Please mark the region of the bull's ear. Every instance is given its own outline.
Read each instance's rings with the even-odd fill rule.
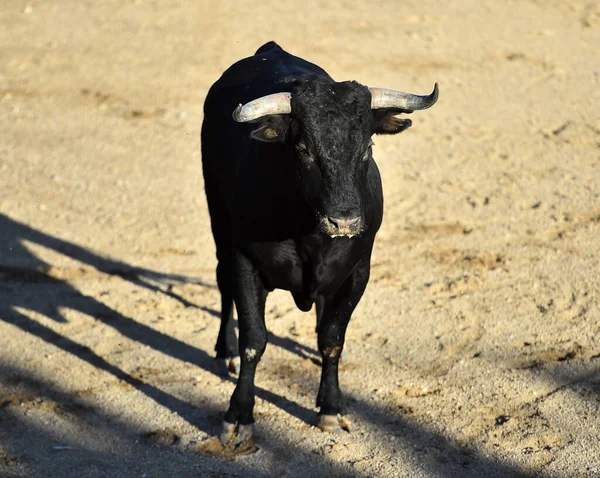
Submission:
[[[287,134],[290,120],[288,115],[270,115],[261,118],[255,122],[260,126],[251,132],[250,137],[259,141],[268,142],[284,142]]]
[[[412,111],[395,108],[384,108],[382,109],[372,110],[374,119],[374,134],[397,134],[407,129],[412,125],[412,120],[405,118],[398,118],[397,115],[404,113],[412,113]]]

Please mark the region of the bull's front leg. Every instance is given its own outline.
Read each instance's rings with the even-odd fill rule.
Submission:
[[[370,269],[370,257],[366,257],[359,264],[351,275],[333,297],[325,299],[322,312],[318,322],[318,345],[322,360],[322,371],[319,391],[317,399],[317,407],[320,407],[317,422],[319,428],[324,431],[337,431],[341,429],[350,432],[350,421],[343,417],[344,407],[342,394],[339,387],[338,374],[338,366],[344,344],[346,330],[352,314],[363,294],[369,279]]]
[[[223,431],[220,436],[221,442],[225,444],[229,442],[238,445],[252,437],[253,411],[255,402],[254,393],[254,384],[256,367],[265,350],[267,342],[267,331],[265,325],[264,314],[267,292],[258,273],[249,260],[238,251],[234,255],[233,280],[233,292],[238,316],[239,338],[239,345],[241,365],[238,381],[231,398],[229,408],[224,417]]]

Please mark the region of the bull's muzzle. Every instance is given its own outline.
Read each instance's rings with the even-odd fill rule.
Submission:
[[[325,230],[325,232],[331,236],[353,236],[360,233],[362,222],[360,217],[346,218],[340,218],[327,216],[322,218],[321,222]]]

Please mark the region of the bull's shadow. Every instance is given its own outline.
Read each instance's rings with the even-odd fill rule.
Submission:
[[[67,282],[49,275],[49,265],[35,256],[23,244],[23,240],[38,244],[94,267],[104,273],[119,276],[141,287],[166,294],[188,306],[196,306],[163,286],[170,283],[191,282],[207,287],[211,286],[189,277],[161,273],[101,257],[81,247],[33,229],[0,213],[0,320],[13,325],[63,350],[127,383],[162,406],[176,413],[189,423],[211,435],[219,431],[221,418],[219,407],[212,405],[198,407],[187,401],[176,397],[141,379],[133,377],[88,348],[20,312],[21,307],[60,322],[67,321],[60,312],[61,308],[69,308],[94,317],[129,338],[179,360],[186,361],[212,374],[212,356],[203,351],[137,322],[91,297],[84,295]],[[447,463],[433,461],[423,462],[423,469],[432,476],[480,476],[485,469],[486,476],[532,476],[519,469],[480,455],[447,438],[419,426],[350,394],[351,412],[359,416],[362,421],[375,423],[386,436],[396,436],[418,450],[433,446]],[[315,412],[270,392],[258,388],[257,395],[303,421],[311,423]],[[316,460],[314,471],[328,465],[334,476],[365,476],[322,460]],[[276,338],[272,342],[301,354],[313,352],[288,338]],[[262,440],[276,444],[276,449],[287,450],[292,444],[282,441],[281,437],[264,430]],[[294,451],[312,463],[316,456],[313,452]],[[239,465],[250,476],[262,476],[258,470]],[[198,306],[211,314],[218,315],[215,311]],[[49,389],[53,384],[47,384],[40,388]]]
[[[214,288],[212,284],[207,284],[199,279],[175,274],[168,274],[151,270],[146,268],[132,266],[126,263],[100,256],[80,246],[38,231],[5,215],[0,214],[0,273],[10,278],[27,282],[46,282],[49,278],[47,273],[51,266],[41,260],[33,254],[23,245],[23,241],[28,241],[55,251],[89,266],[93,267],[100,272],[110,275],[119,277],[136,285],[153,291],[162,293],[178,301],[185,306],[195,306],[215,316],[220,315],[214,310],[193,304],[181,296],[172,292],[172,285],[181,282],[197,284],[205,287]],[[61,320],[53,314],[52,319]]]
[[[20,312],[20,308],[41,314],[58,322],[67,322],[60,309],[71,309],[93,317],[131,339],[172,357],[199,367],[210,373],[214,373],[212,357],[206,352],[136,321],[124,315],[92,297],[84,295],[70,284],[49,274],[51,266],[37,257],[24,245],[25,241],[42,246],[93,267],[103,273],[120,277],[138,286],[167,295],[188,307],[196,307],[214,316],[220,315],[212,309],[194,304],[173,292],[169,286],[176,283],[192,283],[206,287],[215,287],[195,278],[158,272],[102,257],[84,248],[36,230],[0,213],[0,319],[44,340],[131,385],[157,402],[177,413],[193,425],[201,429],[207,421],[198,419],[198,412],[190,405],[126,373],[89,349]],[[257,387],[257,395],[308,424],[314,416],[314,412],[276,394]],[[297,351],[302,349],[301,345],[285,339],[280,344]],[[212,429],[203,431],[211,434],[217,431]]]

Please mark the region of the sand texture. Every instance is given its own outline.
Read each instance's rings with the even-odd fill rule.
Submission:
[[[114,0],[2,1],[0,8],[0,477],[103,477],[600,477],[600,5],[595,1],[547,0],[282,2]],[[219,319],[219,297],[214,272],[216,262],[201,169],[199,135],[205,94],[224,69],[270,40],[326,69],[336,79],[426,94],[440,81],[440,100],[432,109],[411,115],[414,127],[396,137],[375,137],[374,155],[384,178],[385,218],[375,246],[370,283],[346,334],[348,353],[340,377],[354,432],[328,435],[315,428],[315,402],[320,373],[313,314],[299,312],[289,294],[278,290],[268,297],[267,316],[270,343],[257,371],[256,443],[239,452],[219,447],[214,439],[236,381],[213,374],[212,360]]]

